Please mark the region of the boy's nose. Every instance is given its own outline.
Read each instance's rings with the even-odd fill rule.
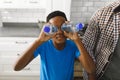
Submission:
[[[57,32],[59,33],[63,33],[62,28],[61,30],[61,26],[60,29],[59,27]]]

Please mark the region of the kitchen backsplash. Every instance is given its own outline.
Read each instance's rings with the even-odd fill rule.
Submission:
[[[91,17],[94,13],[96,11],[100,8],[116,0],[72,0],[71,4],[72,2],[71,9],[71,16],[70,14],[71,18],[69,19],[75,22],[82,22],[87,23],[90,19]]]
[[[38,20],[44,21],[45,19],[45,9],[0,9],[0,13],[2,20],[2,22],[30,22],[35,23],[33,22],[38,22]]]

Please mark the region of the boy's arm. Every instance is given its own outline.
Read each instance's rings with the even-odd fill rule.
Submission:
[[[88,76],[88,80],[96,80],[95,72],[96,68],[95,64],[93,60],[90,55],[89,55],[87,51],[84,47],[83,43],[82,43],[80,38],[74,41],[76,44],[81,54],[80,54],[79,58],[78,58],[81,63],[83,67],[87,72]]]
[[[78,58],[82,65],[85,70],[87,71],[89,80],[95,80],[95,73],[96,67],[94,62],[92,58],[87,51],[84,46],[81,39],[79,38],[78,33],[70,33],[64,32],[65,36],[74,41],[74,42],[79,50],[81,54],[80,54],[79,58]]]
[[[37,40],[23,53],[24,54],[20,56],[20,57],[16,62],[14,66],[14,70],[17,71],[18,71],[22,69],[34,59],[34,55],[33,54],[36,49],[39,45],[43,43],[44,42],[38,41]]]
[[[50,36],[46,35],[42,30],[39,36],[35,41],[23,54],[17,61],[14,66],[14,70],[17,71],[21,70],[22,69],[34,59],[34,52],[37,48],[39,46],[43,43],[51,38],[53,36]]]

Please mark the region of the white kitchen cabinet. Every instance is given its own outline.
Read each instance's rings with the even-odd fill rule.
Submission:
[[[10,77],[0,77],[0,80],[40,80],[39,77],[34,78],[36,77],[33,76],[28,76],[30,77],[26,76],[28,77],[24,76],[21,78],[20,76],[18,77],[19,76],[15,77],[15,75],[13,79],[13,76],[8,76]]]
[[[36,79],[34,80],[39,80],[40,74],[40,60],[38,56],[36,59],[35,59],[22,70],[20,71],[15,71],[13,70],[13,66],[18,58],[24,50],[32,44],[36,38],[19,37],[18,37],[0,37],[0,80],[31,80]]]
[[[36,8],[45,8],[46,0],[0,0],[0,8],[33,8],[31,9]]]
[[[52,6],[51,4],[52,8],[52,11],[56,10],[60,10],[64,12],[65,12],[67,19],[70,20],[70,12],[71,8],[70,10],[71,6],[71,0],[52,0],[52,4],[51,2]]]
[[[46,17],[51,11],[59,10],[65,12],[66,16],[69,22],[70,18],[70,14],[71,6],[71,0],[47,0],[46,3],[46,15],[45,13]]]

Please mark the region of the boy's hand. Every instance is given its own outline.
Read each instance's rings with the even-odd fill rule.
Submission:
[[[44,30],[43,32],[44,27],[43,25],[43,27],[38,38],[38,41],[44,42],[50,39],[55,35],[53,34],[54,35],[49,35],[45,34]]]
[[[78,33],[76,32],[73,33],[69,32],[65,32],[64,30],[64,35],[68,38],[74,41],[78,40],[79,38]]]

